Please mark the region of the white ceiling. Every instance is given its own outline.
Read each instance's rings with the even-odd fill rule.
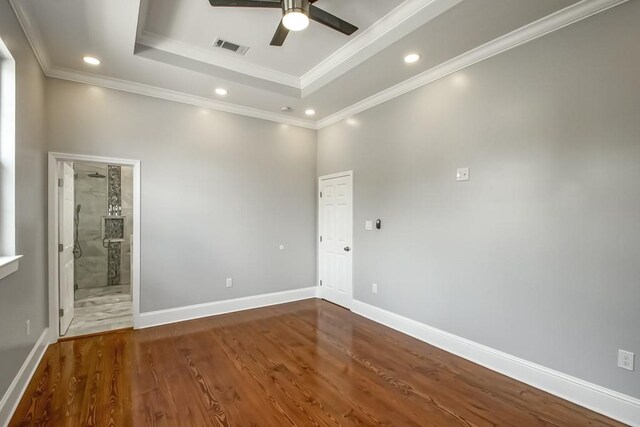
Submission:
[[[450,69],[463,56],[467,65],[477,62],[478,48],[488,55],[494,49],[497,53],[611,6],[618,0],[547,0],[320,0],[315,4],[361,28],[350,38],[314,22],[303,32],[290,34],[282,48],[270,47],[269,43],[279,20],[279,10],[212,8],[207,0],[10,0],[47,75],[139,93],[313,128],[366,103],[370,106],[384,94],[401,94],[403,89]],[[244,57],[212,49],[213,40],[218,36],[251,47]],[[401,59],[409,52],[421,53],[421,61],[408,67]],[[103,61],[99,67],[92,67],[82,62],[83,55],[95,55]],[[217,87],[225,87],[230,93],[223,99],[212,92]],[[304,115],[305,108],[314,108],[318,114],[311,119]],[[286,115],[280,112],[281,106],[290,106],[294,110]]]
[[[251,64],[300,77],[349,41],[350,37],[312,21],[308,29],[301,32],[290,32],[283,47],[271,47],[270,41],[281,19],[282,11],[278,9],[212,8],[207,0],[153,0],[147,2],[147,11],[143,31],[181,42],[200,49],[212,51],[212,45],[217,36],[238,44],[249,46],[249,50],[243,59]],[[318,0],[316,6],[359,27],[359,34],[401,4],[404,0]]]

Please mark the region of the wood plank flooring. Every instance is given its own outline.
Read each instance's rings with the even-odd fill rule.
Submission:
[[[620,424],[600,415],[486,369],[368,320],[327,302],[314,299],[136,331],[128,331],[59,342],[48,349],[11,422],[11,426],[373,426],[584,426],[612,426]]]

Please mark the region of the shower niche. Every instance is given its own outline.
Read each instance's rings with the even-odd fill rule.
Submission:
[[[125,241],[124,232],[124,225],[126,217],[124,216],[102,216],[102,233],[103,245],[106,249],[109,243],[121,243]]]

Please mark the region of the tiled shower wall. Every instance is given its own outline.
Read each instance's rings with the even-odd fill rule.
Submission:
[[[108,168],[106,164],[74,163],[74,169],[78,174],[78,178],[75,182],[75,190],[76,206],[81,203],[80,220],[78,231],[78,238],[83,255],[75,260],[75,282],[79,288],[91,288],[130,283],[130,237],[132,233],[133,215],[132,202],[133,174],[132,168],[126,167]],[[126,217],[124,221],[124,234],[125,242],[111,245],[111,251],[103,247],[102,240],[102,217],[108,215],[109,193],[109,178],[92,178],[87,175],[96,172],[109,177],[110,171],[113,184],[117,179],[114,174],[118,174],[120,181],[118,197],[122,206],[122,215]],[[115,186],[111,186],[112,193]]]
[[[133,167],[121,167],[121,193],[122,215],[126,217],[124,223],[124,235],[126,242],[121,245],[122,256],[121,257],[121,284],[129,284],[131,276],[131,255],[130,250],[131,244],[131,239],[133,232]]]
[[[79,214],[78,239],[83,256],[75,259],[75,282],[79,288],[87,288],[107,286],[107,250],[102,246],[101,225],[102,216],[107,214],[107,178],[92,178],[87,175],[96,172],[107,176],[107,165],[94,164],[74,163],[74,170],[78,173],[78,177],[75,181],[75,202],[76,208],[80,203],[81,209]]]
[[[122,246],[121,242],[108,242],[107,265],[107,285],[111,286],[120,285],[121,275]],[[109,165],[107,169],[108,175],[108,190],[107,192],[108,206],[114,209],[113,216],[120,216],[120,212],[116,211],[121,207],[121,167]],[[118,238],[124,238],[124,228],[123,219],[115,218],[107,222],[110,226],[106,228],[111,232],[105,233],[107,237]]]

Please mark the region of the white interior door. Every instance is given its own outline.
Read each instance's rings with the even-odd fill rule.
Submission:
[[[352,234],[353,227],[352,186],[352,175],[350,171],[342,174],[336,174],[320,178],[319,183],[320,190],[319,207],[319,268],[320,294],[322,298],[350,309],[352,298]]]
[[[59,181],[59,266],[59,281],[60,335],[64,335],[67,331],[74,315],[74,257],[73,253],[74,241],[74,172],[72,163],[68,162],[60,162],[58,175]]]

